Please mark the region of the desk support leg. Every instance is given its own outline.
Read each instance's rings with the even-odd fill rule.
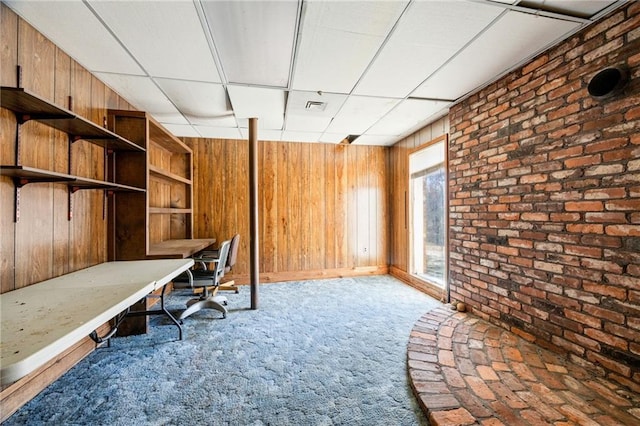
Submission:
[[[179,340],[183,340],[183,331],[181,323],[166,309],[165,304],[165,294],[167,285],[163,285],[160,296],[154,295],[149,295],[146,297],[160,297],[161,306],[159,310],[134,311],[127,314],[127,316],[144,316],[164,314],[178,327],[179,331]]]
[[[166,287],[168,286],[164,285],[160,297],[161,305],[161,309],[179,329],[179,340],[183,340],[183,331],[181,323],[166,309],[165,304],[165,295]]]

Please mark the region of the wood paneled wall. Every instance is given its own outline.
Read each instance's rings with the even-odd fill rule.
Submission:
[[[259,195],[260,269],[261,281],[273,281],[387,272],[387,265],[389,217],[388,210],[387,169],[388,148],[379,147],[259,141]],[[248,162],[248,141],[186,138],[185,142],[194,150],[194,238],[214,237],[220,240],[229,238],[236,232],[241,233],[241,246],[233,277],[240,282],[247,282],[249,273]]]
[[[437,298],[442,297],[442,292],[410,275],[409,270],[409,232],[408,225],[409,180],[408,163],[409,153],[415,148],[444,135],[449,132],[449,117],[444,117],[397,143],[390,149],[389,162],[390,217],[391,221],[389,242],[390,246],[389,255],[389,270],[390,274]]]
[[[106,261],[106,222],[103,218],[103,192],[93,190],[81,190],[72,195],[73,219],[68,221],[68,191],[65,185],[40,183],[27,185],[20,190],[20,219],[17,223],[13,221],[14,198],[14,185],[10,178],[0,177],[0,226],[2,231],[0,238],[1,259],[0,283],[2,292],[8,291]],[[132,108],[125,101],[9,9],[1,4],[1,66],[0,83],[4,86],[18,86],[17,65],[21,66],[21,86],[68,109],[70,96],[72,101],[71,110],[101,125],[107,108]],[[15,149],[16,119],[12,112],[1,108],[0,163],[7,165],[18,164],[93,178],[102,179],[104,174],[104,156],[102,148],[83,141],[73,143],[70,151],[67,135],[36,122],[28,122],[21,126],[21,148],[18,160]]]
[[[20,194],[20,221],[14,223],[14,184],[10,178],[0,176],[0,292],[5,292],[106,261],[106,221],[103,217],[104,196],[102,191],[82,190],[72,195],[73,219],[68,219],[68,191],[65,185],[46,183],[29,184],[23,187]],[[18,86],[17,65],[21,66],[21,86],[65,108],[69,108],[69,96],[72,100],[71,110],[101,125],[107,108],[131,109],[130,105],[4,5],[0,3],[0,85],[14,87]],[[18,164],[93,178],[104,179],[104,149],[83,141],[74,142],[70,150],[67,135],[36,122],[28,122],[21,126],[21,146],[19,158],[16,158],[16,118],[12,112],[0,108],[0,164],[9,165]],[[93,349],[94,344],[87,338],[40,370],[3,389],[0,395],[0,421],[8,416]]]

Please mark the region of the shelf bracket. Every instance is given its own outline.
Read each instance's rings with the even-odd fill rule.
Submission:
[[[19,222],[20,214],[20,193],[21,187],[20,185],[19,187],[17,183],[14,187],[14,221],[15,223]]]
[[[77,188],[72,187],[74,186],[69,186],[68,189],[68,221],[71,221],[73,217],[73,195],[77,190]]]

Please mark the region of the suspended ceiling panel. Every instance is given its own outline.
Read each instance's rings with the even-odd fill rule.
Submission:
[[[327,143],[332,143],[336,144],[339,143],[345,139],[348,135],[347,133],[334,133],[326,132],[322,134],[323,135],[319,138],[318,142]]]
[[[288,94],[285,126],[286,130],[314,132],[323,132],[344,103],[348,96],[342,94],[309,92],[293,91]]]
[[[317,142],[322,135],[322,132],[314,132],[292,131],[286,131],[286,130],[282,132],[281,140],[291,142]]]
[[[362,135],[356,139],[352,144],[355,145],[368,145],[385,146],[392,145],[398,138],[394,136],[376,135]]]
[[[460,50],[502,13],[505,9],[479,3],[426,1],[412,3],[400,20],[399,24],[355,90],[354,94],[363,94],[393,97],[405,97],[446,61]]]
[[[425,125],[427,120],[446,109],[448,102],[427,100],[406,99],[397,106],[369,129],[366,134],[378,135],[399,136],[405,135],[417,130]]]
[[[282,131],[265,129],[260,129],[257,136],[259,141],[282,141]],[[247,128],[241,128],[240,130],[242,139],[249,139],[249,132]]]
[[[298,10],[298,3],[294,1],[203,1],[202,5],[228,82],[281,87],[287,87],[295,39]]]
[[[231,106],[227,101],[226,91],[221,84],[170,79],[156,79],[156,82],[173,103],[192,124],[226,127],[235,127],[237,124]]]
[[[565,0],[526,0],[519,3],[520,6],[530,7],[534,9],[540,8],[543,10],[578,16],[584,18],[590,17],[596,14],[610,5],[612,1],[594,0],[573,0],[569,1]]]
[[[243,135],[238,128],[225,128],[215,127],[201,126],[197,125],[193,127],[201,137],[206,138],[229,139],[242,139]]]
[[[395,99],[367,97],[350,96],[327,129],[330,133],[344,133],[357,135],[363,133],[377,121],[393,108],[399,101]]]
[[[135,57],[150,76],[186,79],[213,82],[221,82],[201,25],[193,3],[184,1],[159,2],[155,1],[104,1],[90,0],[89,4],[126,48]]]
[[[97,77],[106,83],[109,87],[118,87],[118,91],[128,94],[125,99],[138,109],[150,113],[154,118],[162,123],[185,124],[189,124],[175,106],[154,83],[152,79],[147,77],[123,75],[119,74],[96,73]]]
[[[229,95],[236,117],[239,121],[240,127],[248,128],[248,119],[253,117],[258,118],[258,127],[262,129],[281,130],[283,126],[286,94],[283,90],[231,85],[227,87]]]
[[[565,38],[605,13],[625,4],[621,1],[507,0],[414,1],[405,0],[339,1],[295,0],[229,1],[223,0],[133,1],[71,0],[60,1],[4,1],[8,6],[137,108],[145,110],[180,136],[200,135],[215,138],[246,138],[247,117],[258,117],[261,139],[339,143],[348,135],[362,135],[352,143],[392,144],[417,127],[430,122],[466,94],[499,78],[548,46]],[[434,114],[428,103],[414,102],[432,99],[451,100]],[[307,110],[307,101],[326,103]]]
[[[175,135],[179,135],[185,137],[200,137],[200,135],[192,125],[177,124],[163,123],[162,125],[170,132]]]
[[[413,93],[413,97],[444,99],[456,99],[500,75],[511,68],[578,27],[578,23],[511,11],[507,11],[503,16],[457,56],[442,67]]]
[[[62,47],[64,51],[85,67],[91,71],[105,71],[130,74],[144,75],[143,71],[135,61],[83,3],[79,2],[15,1],[2,1],[57,45]]]
[[[354,86],[373,58],[408,3],[403,1],[385,2],[376,1],[338,2],[324,2],[314,1],[303,3],[302,23],[293,81],[293,89],[343,93],[350,93]]]

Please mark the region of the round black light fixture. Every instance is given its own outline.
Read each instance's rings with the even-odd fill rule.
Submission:
[[[611,67],[602,70],[593,76],[588,85],[587,89],[589,94],[596,100],[602,100],[610,98],[621,92],[628,81],[628,73],[626,69],[622,67]]]

